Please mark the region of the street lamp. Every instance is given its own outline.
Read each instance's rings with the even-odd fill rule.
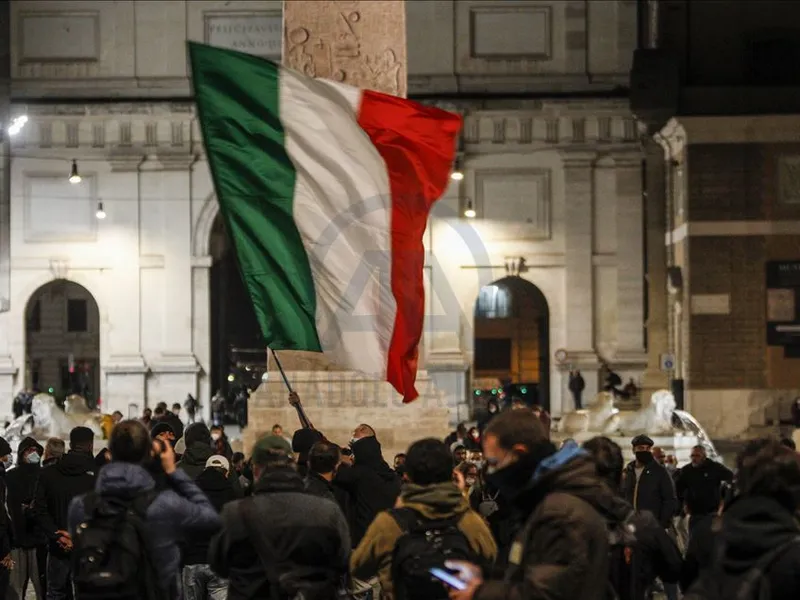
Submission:
[[[464,217],[469,218],[467,219],[472,219],[476,217],[476,212],[473,207],[473,204],[471,200],[468,200],[467,203],[466,207],[464,211]]]
[[[97,207],[96,213],[96,217],[97,219],[102,220],[106,218],[106,213],[104,209],[102,201],[99,201]]]
[[[69,179],[68,179],[71,184],[76,184],[81,183],[82,179],[78,171],[77,161],[73,158]]]

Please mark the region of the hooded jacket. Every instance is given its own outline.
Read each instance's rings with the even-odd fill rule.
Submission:
[[[722,560],[723,576],[713,575],[716,580],[730,577],[733,583],[750,569],[766,554],[800,535],[800,525],[796,516],[786,507],[772,498],[760,496],[744,496],[735,499],[722,514],[720,535],[713,533],[710,518],[693,531],[681,576],[681,588],[694,590],[693,583],[702,587],[703,577],[698,582],[698,576],[713,568],[714,557],[719,550],[719,543],[725,544]],[[786,549],[764,572],[769,583],[771,600],[796,600],[800,588],[800,541]]]
[[[225,505],[237,498],[230,481],[221,470],[214,468],[206,468],[197,478],[195,482],[198,487],[206,495],[216,511],[220,513]],[[209,535],[197,534],[188,536],[182,550],[183,565],[208,564]]]
[[[358,545],[370,524],[379,512],[393,508],[400,491],[400,479],[383,459],[380,444],[373,435],[356,441],[352,446],[355,464],[350,467],[344,465],[340,467],[333,483],[348,492],[350,500],[350,530],[354,546]]]
[[[597,475],[594,463],[574,445],[569,445],[540,463],[530,481],[513,499],[516,508],[528,518],[517,534],[509,552],[508,565],[503,580],[486,581],[475,591],[474,600],[602,600],[608,591],[609,561],[608,529],[604,516],[612,512],[614,494]]]
[[[293,468],[279,468],[263,474],[254,486],[253,497],[227,504],[222,511],[223,529],[211,542],[209,564],[214,572],[229,579],[227,600],[252,600],[270,598],[270,584],[262,563],[251,541],[251,536],[257,536],[268,543],[276,557],[276,567],[281,575],[302,570],[307,574],[340,576],[346,573],[350,542],[345,519],[335,502],[306,493],[302,479]],[[257,530],[243,520],[242,502],[251,502],[256,516]]]
[[[156,569],[157,581],[161,583],[166,591],[174,596],[180,567],[180,553],[178,542],[190,533],[210,535],[220,528],[220,518],[206,496],[185,473],[177,469],[173,474],[165,476],[170,489],[161,491],[148,508],[146,515],[146,523],[149,549]],[[142,466],[130,463],[112,462],[103,468],[94,487],[95,491],[102,496],[130,500],[141,494],[155,489],[155,480]],[[74,499],[69,508],[68,524],[70,533],[74,534],[77,528],[86,518],[83,497]]]
[[[40,457],[43,453],[43,447],[31,437],[26,437],[19,443],[17,466],[6,474],[7,498],[7,506],[11,521],[13,536],[13,547],[17,548],[30,549],[44,544],[46,540],[44,536],[35,525],[33,518],[33,502],[41,470],[40,463],[25,463],[22,456],[30,448],[36,448]]]
[[[205,469],[206,462],[215,452],[209,444],[201,442],[194,442],[187,446],[186,452],[182,456],[181,460],[177,463],[177,467],[185,472],[192,480],[196,480]]]
[[[464,535],[473,551],[488,563],[493,562],[498,551],[489,528],[480,516],[470,509],[468,501],[452,481],[422,486],[411,484],[404,485],[401,495],[402,505],[419,513],[424,519],[437,520],[447,519],[460,515],[457,527]],[[392,556],[396,542],[404,533],[399,525],[389,512],[380,512],[372,523],[350,558],[350,568],[352,576],[367,579],[377,574],[380,580],[382,593],[389,600],[393,597],[393,586],[391,578]]]
[[[35,497],[34,516],[40,528],[49,541],[49,550],[61,557],[68,556],[56,542],[59,536],[56,531],[68,531],[68,521],[67,516],[70,503],[72,499],[94,489],[96,475],[96,466],[92,453],[70,450],[54,465],[41,470]]]

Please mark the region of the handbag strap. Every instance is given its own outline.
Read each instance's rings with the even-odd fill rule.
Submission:
[[[258,531],[255,504],[255,495],[242,500],[241,506],[243,519],[248,539],[253,546],[265,570],[270,586],[270,595],[274,598],[280,598],[280,574],[277,569],[277,557],[273,547],[263,535],[258,535]]]

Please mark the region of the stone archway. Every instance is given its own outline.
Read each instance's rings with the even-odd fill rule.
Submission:
[[[209,233],[209,253],[212,259],[209,282],[210,321],[209,325],[210,343],[210,381],[212,394],[219,390],[229,396],[234,393],[243,385],[253,389],[259,385],[266,361],[266,346],[251,301],[240,274],[234,250],[220,214],[217,213]]]
[[[512,394],[520,397],[530,404],[538,404],[550,411],[550,312],[546,298],[540,289],[527,280],[516,276],[503,278],[481,288],[474,309],[474,349],[473,374],[476,381],[496,381],[499,387],[505,382],[512,384]]]
[[[29,298],[25,310],[25,359],[24,380],[26,388],[51,393],[61,402],[67,395],[76,393],[86,398],[89,408],[95,409],[101,395],[100,378],[100,313],[96,299],[84,286],[66,279],[57,279],[39,287]]]

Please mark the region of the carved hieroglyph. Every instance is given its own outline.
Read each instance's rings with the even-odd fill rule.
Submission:
[[[405,97],[407,91],[405,5],[404,0],[284,0],[284,61],[288,66],[309,76],[335,80],[366,89],[371,89]]]

